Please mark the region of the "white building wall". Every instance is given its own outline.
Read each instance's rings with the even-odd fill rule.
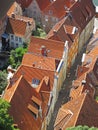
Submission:
[[[10,47],[15,48],[22,46],[23,46],[24,41],[22,37],[19,37],[12,34],[9,34],[9,41]]]

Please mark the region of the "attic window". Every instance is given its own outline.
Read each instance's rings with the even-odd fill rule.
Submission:
[[[50,16],[53,12],[52,10],[49,10],[49,11]]]
[[[41,103],[41,101],[37,98],[34,96],[33,95],[31,99],[33,103],[33,105],[36,107],[34,108],[40,109]]]
[[[35,78],[33,78],[32,81],[32,86],[33,88],[37,88],[40,83],[40,80]]]
[[[31,105],[29,103],[28,108],[32,113],[34,118],[37,119],[38,117],[38,109],[37,109]]]

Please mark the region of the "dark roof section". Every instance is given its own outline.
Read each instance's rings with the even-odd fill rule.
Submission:
[[[13,4],[14,0],[3,0],[0,4],[0,19],[2,19],[2,18],[7,12],[12,4]]]
[[[82,0],[79,2],[80,1],[77,2],[71,7],[68,15],[70,15],[74,20],[75,18],[75,20],[79,27],[83,30],[89,22],[95,15],[95,8],[93,4],[92,0]]]

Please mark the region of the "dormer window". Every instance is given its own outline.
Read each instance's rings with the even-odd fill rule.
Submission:
[[[38,111],[41,107],[41,101],[37,98],[34,96],[32,96],[31,100],[32,100],[34,107],[38,109]]]
[[[37,88],[40,83],[40,80],[35,78],[33,78],[32,81],[32,86],[33,88]]]
[[[38,117],[38,109],[37,109],[31,105],[29,103],[28,108],[32,113],[33,116],[36,120]]]

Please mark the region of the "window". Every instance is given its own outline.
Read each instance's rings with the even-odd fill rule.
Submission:
[[[12,34],[11,36],[11,40],[14,40],[14,36]]]
[[[33,78],[32,81],[32,87],[36,88],[40,83],[40,80],[35,78]]]
[[[38,117],[38,110],[36,108],[29,104],[28,107],[28,108],[32,113],[33,116],[36,120]]]
[[[22,42],[22,40],[23,39],[19,38],[19,42]]]
[[[11,42],[12,46],[14,43],[15,42]]]
[[[17,42],[16,45],[17,48],[19,46]]]
[[[46,14],[45,19],[45,21],[48,21],[48,16]]]
[[[33,12],[34,16],[36,15],[36,11]]]
[[[35,9],[36,9],[36,6],[32,7]]]
[[[53,12],[52,10],[49,10],[49,11],[50,16]]]
[[[15,40],[18,41],[18,37],[16,35]]]
[[[35,108],[40,109],[41,103],[41,101],[37,98],[34,96],[33,95],[31,99],[33,104],[33,105]]]

